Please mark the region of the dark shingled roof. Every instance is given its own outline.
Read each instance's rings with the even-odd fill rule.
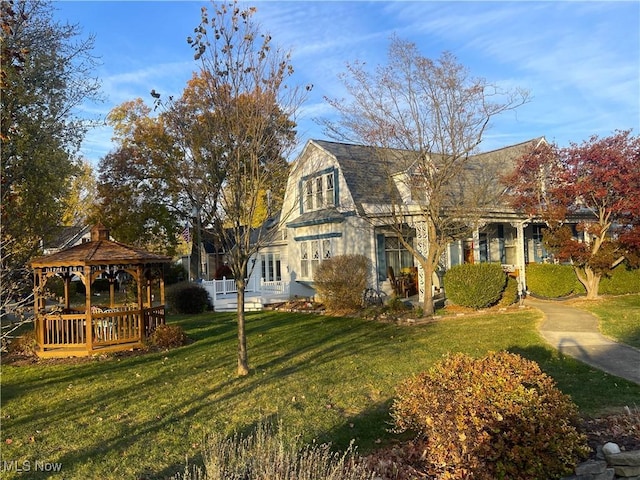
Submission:
[[[389,176],[406,170],[415,160],[415,152],[341,143],[322,140],[311,141],[335,157],[340,166],[343,175],[355,203],[359,208],[363,204],[381,204],[389,202],[389,194],[400,196],[395,185]],[[482,153],[472,156],[469,165],[469,171],[475,174],[491,175],[498,180],[498,176],[510,172],[515,166],[517,160],[525,151],[545,138],[539,137],[518,144]],[[496,188],[503,188],[497,181]]]

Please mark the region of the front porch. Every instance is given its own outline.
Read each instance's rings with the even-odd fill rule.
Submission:
[[[286,281],[266,281],[260,278],[251,277],[247,282],[245,290],[245,311],[261,311],[267,305],[288,300],[290,296],[290,284]],[[219,280],[203,281],[200,283],[208,293],[215,311],[222,312],[237,311],[238,306],[237,301],[237,288],[235,280],[223,278]]]

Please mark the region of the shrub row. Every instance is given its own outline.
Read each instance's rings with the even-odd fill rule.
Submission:
[[[576,294],[584,294],[585,290],[583,285],[579,282],[571,265],[563,264],[530,264],[526,267],[527,289],[535,295],[551,298],[558,298]],[[640,293],[640,269],[629,269],[624,265],[620,265],[612,271],[610,276],[601,278],[599,289],[600,294],[618,295]]]

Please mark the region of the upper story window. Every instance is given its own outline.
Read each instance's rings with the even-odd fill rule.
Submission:
[[[326,208],[336,205],[336,195],[335,186],[336,170],[332,168],[311,176],[303,177],[301,187],[302,193],[302,210],[304,212]]]

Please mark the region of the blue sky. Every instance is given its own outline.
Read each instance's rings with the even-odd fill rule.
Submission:
[[[394,34],[417,44],[423,55],[436,58],[445,50],[453,53],[473,74],[505,87],[520,87],[530,90],[532,98],[530,103],[496,120],[480,148],[488,150],[542,136],[563,146],[571,141],[580,143],[594,134],[605,136],[617,129],[632,128],[637,135],[640,129],[640,2],[554,1],[519,2],[449,1],[422,2],[412,1],[261,1],[242,4],[257,6],[255,19],[282,49],[291,50],[296,83],[315,85],[300,112],[298,132],[302,143],[312,138],[327,138],[314,118],[330,118],[334,113],[324,101],[324,96],[339,98],[345,96],[337,75],[345,70],[346,62],[361,60],[373,66],[385,62],[390,37]],[[97,71],[103,85],[104,103],[83,106],[83,114],[103,119],[114,106],[139,97],[151,105],[150,89],[178,97],[198,65],[186,40],[200,21],[200,8],[212,4],[198,1],[59,1],[54,3],[57,19],[80,25],[84,35],[95,34],[95,53],[102,62]],[[103,127],[90,131],[82,147],[82,155],[94,164],[113,148],[110,129]]]

